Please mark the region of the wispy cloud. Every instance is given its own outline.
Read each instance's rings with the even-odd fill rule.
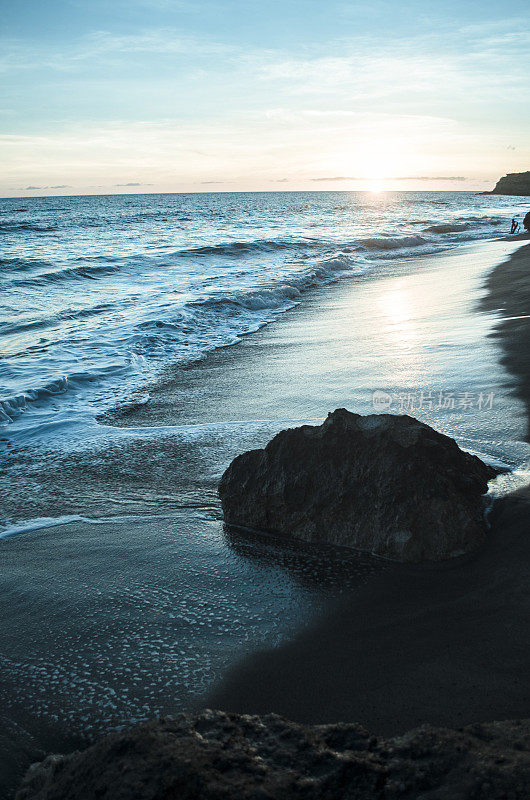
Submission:
[[[323,182],[344,181],[354,181],[362,179],[357,177],[339,176],[334,176],[332,177],[320,177],[310,179],[314,182]]]
[[[325,48],[304,55],[284,58],[280,52],[256,66],[262,80],[273,82],[287,95],[311,96],[332,95],[347,97],[352,101],[373,102],[386,97],[392,105],[407,106],[422,99],[430,106],[446,99],[456,103],[459,96],[475,102],[484,97],[504,99],[508,93],[527,92],[527,58],[530,34],[526,21],[507,18],[501,28],[492,29],[478,25],[459,30],[455,24],[443,38],[431,32],[381,38],[377,36],[343,37]]]
[[[213,56],[228,56],[243,52],[242,48],[225,43],[209,36],[198,36],[182,33],[180,29],[168,27],[144,30],[135,34],[121,35],[105,30],[94,31],[75,40],[71,40],[60,47],[29,42],[24,39],[8,37],[1,38],[2,52],[0,59],[0,69],[5,72],[16,70],[48,69],[60,72],[70,72],[84,70],[90,64],[100,68],[128,61],[131,57],[152,56],[156,55],[177,58],[209,59]]]
[[[26,191],[44,190],[51,189],[61,189],[74,188],[70,185],[64,184],[57,185],[47,185],[39,186],[29,185],[23,188]]]
[[[419,181],[436,182],[441,181],[462,182],[467,180],[467,177],[463,176],[421,176],[401,176],[395,177],[391,176],[387,176],[388,180],[395,181]],[[311,178],[310,180],[314,182],[327,182],[350,181],[366,181],[366,177],[352,176],[335,176],[331,177],[323,177]]]
[[[27,192],[51,189],[90,187],[104,183],[109,190],[155,186],[166,188],[221,184],[242,187],[325,183],[367,180],[367,175],[396,176],[393,181],[419,181],[442,189],[446,183],[471,185],[490,176],[523,168],[530,155],[528,136],[530,97],[526,61],[530,35],[525,21],[513,20],[462,27],[447,16],[443,32],[418,33],[418,29],[382,36],[374,26],[374,33],[325,38],[316,32],[314,39],[278,37],[285,47],[268,48],[266,37],[250,39],[224,32],[223,26],[174,24],[178,16],[144,15],[152,26],[94,30],[80,38],[3,39],[0,49],[9,118],[0,141],[6,159],[2,186],[27,186]],[[182,8],[178,0],[131,0],[137,6]],[[91,0],[76,0],[88,10]],[[365,14],[378,20],[371,6]],[[167,17],[171,25],[156,24]],[[137,179],[124,183],[127,174]]]
[[[433,182],[440,181],[463,182],[469,179],[465,176],[412,176],[408,177],[394,177],[390,180],[403,181],[424,181]]]
[[[203,13],[211,4],[202,0],[196,0],[194,3],[189,0],[113,0],[113,6],[130,10],[135,7],[140,8],[146,8],[151,11],[158,9],[166,11],[179,12],[188,12]],[[85,0],[84,5],[88,7],[92,10],[94,6],[98,4],[98,0]],[[108,0],[99,0],[99,4],[103,6],[108,6]]]

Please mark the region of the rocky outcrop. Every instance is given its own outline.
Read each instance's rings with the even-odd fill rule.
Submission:
[[[496,472],[477,458],[461,450],[454,440],[409,416],[383,415],[362,416],[337,408],[321,426],[308,426],[282,431],[263,449],[241,454],[231,464],[220,480],[219,491],[226,523],[291,536],[310,542],[322,542],[351,547],[402,561],[441,560],[468,552],[485,541],[486,531],[483,515],[483,495]]]
[[[390,800],[396,798],[444,800],[495,800],[502,798],[526,800],[530,780],[529,721],[494,722],[455,730],[422,727],[388,741],[374,737],[357,724],[305,726],[289,722],[279,716],[242,716],[215,711],[205,711],[196,715],[181,715],[144,724],[108,736],[83,752],[51,757],[29,769],[15,800],[204,800]]]
[[[494,194],[499,194],[519,196],[530,196],[530,171],[526,172],[518,173],[510,173],[500,179],[491,193]]]

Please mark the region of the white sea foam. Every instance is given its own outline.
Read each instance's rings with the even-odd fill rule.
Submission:
[[[111,524],[120,524],[135,521],[145,520],[151,522],[155,519],[166,519],[165,515],[155,515],[151,514],[147,517],[138,515],[118,515],[110,517],[90,517],[76,514],[74,515],[65,515],[54,517],[40,517],[12,523],[5,521],[0,529],[0,539],[6,538],[16,535],[79,522],[94,525]]]
[[[99,522],[102,520],[95,520],[79,515],[67,515],[56,517],[45,517],[26,520],[20,523],[4,523],[4,527],[0,529],[0,538],[6,538],[21,533],[25,533],[40,529],[63,525],[75,522]]]

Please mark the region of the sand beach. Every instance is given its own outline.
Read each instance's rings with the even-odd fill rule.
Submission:
[[[516,337],[505,315],[523,317],[524,305],[510,297],[516,277],[518,299],[528,285],[528,245],[498,240],[424,258],[395,261],[376,279],[354,278],[313,294],[273,324],[184,368],[171,368],[149,389],[150,401],[113,411],[100,421],[92,449],[54,459],[54,471],[39,476],[35,515],[49,520],[0,539],[7,613],[3,617],[4,797],[8,796],[28,763],[48,751],[69,750],[120,724],[158,714],[209,706],[245,712],[277,712],[302,722],[358,721],[378,734],[396,734],[425,721],[448,726],[528,715],[525,681],[528,560],[528,496],[524,486],[528,461],[523,333]],[[221,472],[238,452],[264,444],[278,429],[302,422],[318,422],[335,406],[372,414],[374,390],[386,391],[396,412],[404,410],[458,439],[460,445],[513,470],[496,490],[504,498],[494,503],[488,547],[463,559],[437,565],[403,566],[364,556],[261,537],[245,537],[224,528],[215,489]],[[473,405],[442,408],[424,398],[466,393]],[[60,526],[51,524],[57,496],[71,503]],[[21,495],[35,477],[21,459]],[[479,395],[494,399],[479,407]]]

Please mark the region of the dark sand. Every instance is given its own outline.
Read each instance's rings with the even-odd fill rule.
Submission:
[[[226,710],[251,713],[276,712],[296,721],[315,723],[356,720],[382,736],[397,734],[425,722],[446,726],[460,726],[474,722],[530,716],[529,676],[530,574],[530,487],[497,501],[490,515],[491,533],[487,547],[469,558],[436,566],[399,567],[358,596],[340,605],[312,627],[281,647],[253,655],[231,672],[220,687],[208,697],[207,705]],[[488,296],[484,301],[485,308],[502,309],[508,318],[500,319],[495,334],[504,350],[504,363],[512,374],[514,387],[530,412],[530,246],[525,246],[493,270],[487,281]]]
[[[502,362],[515,379],[513,385],[516,394],[522,399],[526,406],[529,425],[526,439],[530,441],[530,267],[530,243],[515,252],[509,260],[495,268],[489,275],[486,283],[488,291],[482,304],[485,309],[501,311],[504,316],[499,322],[494,335],[498,340],[504,352]]]
[[[400,568],[357,598],[345,603],[291,642],[273,650],[254,655],[230,673],[224,684],[210,695],[207,706],[252,714],[274,711],[296,721],[315,723],[355,720],[380,735],[394,735],[425,722],[443,726],[460,726],[474,722],[529,716],[528,675],[530,664],[528,641],[530,560],[530,493],[525,491],[498,504],[494,512],[490,544],[480,554],[461,562],[432,567]]]

